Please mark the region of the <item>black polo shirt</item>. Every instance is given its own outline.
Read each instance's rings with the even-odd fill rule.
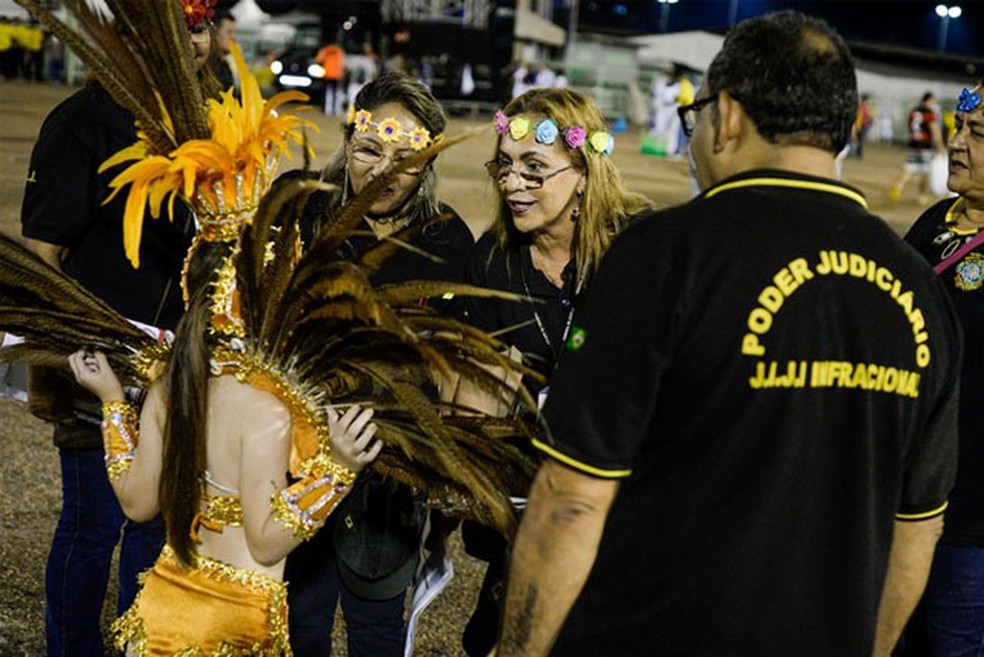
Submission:
[[[521,351],[529,364],[548,379],[552,376],[569,323],[573,319],[576,265],[572,259],[563,272],[564,285],[559,289],[532,265],[528,241],[504,250],[498,246],[496,236],[490,232],[482,236],[468,260],[465,270],[465,281],[472,285],[510,292],[528,297],[536,301],[516,301],[468,296],[463,303],[467,322],[487,332],[502,332],[499,339]],[[541,384],[528,380],[526,384],[534,394],[541,388]]]
[[[63,262],[64,271],[125,316],[148,324],[169,328],[175,327],[183,312],[179,273],[194,230],[189,213],[181,203],[175,203],[174,224],[165,215],[155,221],[148,215],[144,222],[140,248],[140,268],[134,269],[124,255],[122,222],[126,195],[125,188],[109,205],[102,205],[110,191],[107,183],[127,165],[97,175],[96,170],[107,158],[136,141],[134,119],[129,112],[117,104],[101,86],[90,84],[57,106],[45,120],[32,154],[21,214],[22,234],[27,237],[67,248],[67,256]]]
[[[753,171],[724,182],[688,204],[660,213],[628,230],[609,251],[577,315],[544,412],[553,434],[538,444],[546,453],[588,474],[621,479],[592,572],[561,633],[555,655],[869,656],[895,519],[923,519],[941,513],[954,480],[960,332],[948,295],[922,259],[866,208],[860,192],[836,182],[775,171]]]
[[[964,353],[961,374],[959,416],[960,442],[956,483],[950,497],[942,541],[954,545],[984,547],[984,338],[984,245],[980,245],[941,273],[940,279],[950,295],[964,331]],[[967,241],[973,238],[973,234],[960,234],[948,221],[958,200],[951,198],[940,202],[927,210],[912,226],[905,238],[934,266],[944,260]]]

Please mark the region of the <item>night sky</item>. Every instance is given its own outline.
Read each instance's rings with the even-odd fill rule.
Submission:
[[[848,40],[889,44],[934,51],[938,49],[941,19],[935,14],[936,1],[920,0],[738,0],[738,20],[778,9],[796,9],[825,18]],[[601,30],[628,34],[659,33],[662,7],[656,0],[580,0],[580,29],[596,28]],[[948,5],[960,5],[963,12],[960,18],[949,20],[945,50],[947,54],[969,56],[976,59],[984,56],[984,0],[945,0]],[[678,4],[670,5],[668,17],[668,31],[726,28],[729,22],[730,0],[679,0]]]

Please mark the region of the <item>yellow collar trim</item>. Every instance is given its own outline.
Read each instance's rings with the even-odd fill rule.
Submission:
[[[956,226],[956,220],[953,216],[957,207],[964,199],[958,196],[954,202],[950,206],[945,216],[944,225],[950,233],[960,236],[973,235],[979,233],[981,229],[979,228],[963,229]]]
[[[781,178],[762,177],[745,179],[723,184],[713,188],[705,194],[705,198],[710,198],[724,191],[753,186],[769,186],[798,188],[837,194],[854,201],[867,210],[868,206],[866,200],[861,194],[840,185],[810,181]]]

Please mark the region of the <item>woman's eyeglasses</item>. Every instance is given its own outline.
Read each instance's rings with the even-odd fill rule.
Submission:
[[[687,138],[692,137],[698,112],[704,107],[718,100],[718,94],[713,95],[697,100],[691,104],[680,106],[677,109],[683,131]]]
[[[372,166],[376,166],[385,159],[390,161],[390,166],[395,166],[414,156],[413,153],[405,152],[399,152],[392,154],[388,154],[381,149],[369,144],[353,144],[350,150],[352,158],[361,163]],[[405,169],[401,173],[412,176],[420,175],[426,167],[426,162],[422,164]]]
[[[546,174],[536,172],[524,167],[528,166],[521,162],[518,169],[509,164],[501,163],[495,159],[484,164],[486,170],[490,176],[497,184],[501,185],[505,183],[511,173],[515,173],[524,181],[527,189],[536,189],[540,188],[544,185],[545,181],[573,167],[573,165],[568,165]]]

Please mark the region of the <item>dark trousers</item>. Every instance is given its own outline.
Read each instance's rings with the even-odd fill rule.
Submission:
[[[918,610],[906,631],[904,650],[897,653],[905,657],[984,657],[984,548],[950,545],[941,543],[937,546],[927,587]]]
[[[122,613],[132,604],[138,588],[137,574],[152,566],[164,542],[164,526],[159,519],[146,524],[127,521],[110,486],[105,469],[102,449],[64,449],[60,450],[63,504],[48,558],[46,572],[46,633],[48,656],[53,657],[103,657],[104,651],[99,622],[109,576],[112,554],[123,533],[119,570],[118,613]]]
[[[288,556],[284,578],[288,583],[289,627],[291,647],[296,657],[325,657],[331,653],[331,636],[336,608],[340,601],[344,616],[348,642],[348,652],[351,657],[399,657],[403,655],[406,629],[403,616],[405,595],[401,594],[393,599],[379,601],[362,599],[347,589],[340,576],[333,549],[330,523],[311,540],[302,544]]]
[[[487,562],[487,567],[476,606],[464,629],[462,636],[462,646],[468,657],[486,657],[495,646],[500,627],[505,594],[505,583],[508,567],[508,545],[505,539],[494,530],[466,520],[462,525],[462,536],[466,553],[473,557]]]

